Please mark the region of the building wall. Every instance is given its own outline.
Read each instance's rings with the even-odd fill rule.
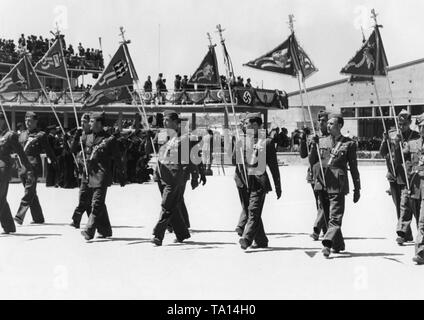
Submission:
[[[345,117],[345,127],[343,131],[345,135],[349,130],[349,135],[357,135],[362,131],[358,127],[358,119],[380,120],[378,112],[378,100],[376,94],[374,84],[367,82],[348,83],[348,78],[340,80],[314,87],[308,89],[308,93],[312,104],[325,106],[327,111],[340,113],[343,111],[349,110],[350,117]],[[375,81],[381,105],[387,109],[392,104],[392,99],[389,87],[389,82],[392,92],[394,106],[395,104],[397,114],[401,109],[408,109],[414,116],[424,112],[424,59],[423,59],[392,67],[389,70],[388,82],[386,77],[376,77]],[[300,97],[298,92],[289,93],[289,106],[300,106]],[[346,108],[356,108],[350,110]]]
[[[306,107],[302,110],[302,107],[292,106],[294,107],[289,106],[289,109],[279,110],[270,110],[268,116],[268,120],[271,124],[271,128],[276,127],[285,127],[290,133],[296,129],[301,128],[304,124],[304,118],[306,121],[306,126],[311,127],[310,123],[310,119],[308,111]],[[312,106],[311,109],[312,118],[315,120],[319,111],[325,109],[323,106]]]
[[[309,94],[311,103],[315,105],[324,105],[331,111],[340,112],[340,107],[365,107],[373,105],[378,105],[373,85],[367,82],[359,83],[348,83],[346,78],[343,82],[339,81],[331,84],[316,87],[316,89],[310,87]],[[389,72],[389,79],[393,94],[395,106],[396,105],[424,104],[424,60],[422,61],[392,68]],[[388,82],[385,77],[376,77],[376,84],[382,105],[389,105],[391,100]],[[289,98],[289,103],[293,106],[300,105],[300,98],[298,93],[292,93]]]

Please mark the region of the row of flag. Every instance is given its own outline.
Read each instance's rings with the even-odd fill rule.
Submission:
[[[124,42],[119,47],[117,51],[85,99],[84,109],[126,100],[131,98],[133,94],[132,87],[135,81],[139,80],[126,43]],[[43,88],[37,75],[49,76],[68,80],[67,68],[59,37],[41,60],[33,67],[26,54],[0,82],[0,94],[11,92],[18,92],[39,90]],[[256,59],[244,64],[245,66],[266,71],[289,75],[295,77],[299,76],[304,80],[318,71],[307,54],[298,43],[293,31],[288,38],[276,48]],[[355,55],[341,71],[341,73],[352,75],[351,81],[372,81],[373,77],[387,75],[388,63],[378,26],[376,25],[372,33]],[[203,85],[220,85],[220,78],[216,54],[214,45],[210,45],[208,51],[200,65],[188,82]],[[224,42],[224,61],[227,71],[227,75],[230,79],[235,76],[232,63]]]

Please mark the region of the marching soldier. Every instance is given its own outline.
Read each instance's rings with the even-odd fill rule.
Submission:
[[[90,114],[86,113],[81,116],[81,127],[83,128],[77,130],[71,145],[71,152],[76,155],[78,163],[78,170],[80,178],[79,199],[78,204],[73,213],[71,226],[79,230],[81,219],[85,211],[89,217],[91,213],[92,189],[88,186],[88,178],[86,170],[88,170],[86,161],[89,157],[88,150],[91,150],[93,145],[94,137],[91,131],[90,122]],[[81,147],[82,143],[83,150]]]
[[[307,173],[307,181],[311,186],[314,194],[317,210],[317,216],[314,223],[311,237],[314,241],[318,241],[321,231],[324,235],[327,231],[329,216],[328,195],[325,190],[315,190],[312,174],[312,167],[319,161],[318,157],[314,158],[309,157],[311,161]],[[319,141],[321,156],[322,160],[329,157],[330,145],[331,145],[328,130],[327,132],[328,112],[321,110],[318,114],[318,120],[320,131],[318,137],[314,137],[311,139],[315,139],[315,142]],[[301,136],[300,151],[300,155],[302,159],[308,157],[312,147],[312,141],[307,141],[306,132]]]
[[[332,248],[335,253],[345,250],[345,244],[341,229],[343,216],[345,209],[345,197],[349,192],[349,185],[347,171],[349,166],[354,186],[354,191],[353,202],[358,203],[360,196],[360,176],[357,166],[356,143],[351,139],[342,135],[341,130],[344,124],[344,120],[342,116],[338,114],[330,114],[327,127],[331,138],[332,144],[331,154],[328,160],[323,160],[324,178],[318,161],[312,166],[313,182],[316,191],[324,191],[328,199],[328,203],[321,204],[328,207],[323,209],[329,211],[329,221],[327,231],[322,242],[324,247],[322,251],[324,257],[329,258]],[[317,144],[313,143],[310,158],[318,158],[317,151]]]
[[[44,132],[39,131],[37,127],[38,121],[37,115],[33,112],[27,112],[25,116],[25,122],[27,130],[20,133],[19,141],[23,147],[25,153],[34,170],[29,173],[23,174],[20,176],[25,189],[25,193],[21,201],[20,206],[14,220],[20,225],[22,225],[26,214],[27,210],[30,209],[34,224],[42,224],[45,222],[41,206],[36,191],[38,177],[42,175],[42,161],[40,155],[45,152],[51,163],[56,164],[56,157],[48,141],[47,136]]]
[[[191,174],[191,185],[194,190],[199,184],[199,178],[198,167],[190,160],[190,143],[188,134],[182,134],[180,125],[182,120],[175,111],[168,110],[164,112],[164,125],[168,132],[169,140],[159,149],[158,162],[155,174],[155,179],[158,183],[159,188],[162,196],[161,211],[159,220],[154,228],[152,242],[157,246],[161,246],[164,238],[165,232],[168,226],[171,226],[176,236],[175,242],[182,242],[190,237],[190,233],[182,214],[183,197],[188,174]]]
[[[419,265],[424,265],[424,199],[424,113],[417,118],[417,124],[419,128],[421,138],[418,140],[418,144],[416,146],[415,161],[413,160],[414,167],[413,165],[412,171],[415,175],[415,179],[412,179],[412,184],[414,187],[419,189],[420,200],[420,211],[418,221],[418,229],[415,248],[415,255],[413,259],[414,262]]]
[[[411,227],[412,217],[414,216],[418,227],[418,223],[420,212],[421,197],[420,186],[420,180],[418,174],[418,162],[419,152],[421,148],[420,144],[421,138],[419,133],[410,129],[411,121],[411,114],[404,110],[399,115],[399,128],[402,133],[395,136],[394,156],[395,169],[396,169],[400,178],[401,191],[400,208],[400,215],[397,227],[397,240],[398,245],[403,245],[408,239],[408,232],[411,232]],[[406,177],[403,165],[404,159],[406,168]],[[406,179],[409,179],[409,191],[406,183]],[[399,141],[401,141],[402,147],[400,146]],[[403,159],[401,153],[403,153]]]
[[[6,125],[5,116],[0,111],[0,222],[5,234],[14,233],[16,232],[16,228],[14,222],[9,205],[7,201],[7,196],[13,161],[11,157],[11,153],[16,153],[24,167],[22,170],[21,174],[25,174],[28,176],[33,176],[32,167],[22,147],[19,142],[19,136],[15,133],[8,130]]]
[[[120,152],[116,137],[108,135],[104,130],[105,117],[104,113],[92,113],[90,119],[90,126],[93,133],[93,141],[87,152],[88,186],[92,195],[91,208],[91,213],[87,224],[85,230],[80,232],[87,241],[93,239],[97,230],[100,238],[107,238],[112,236],[112,230],[105,202],[108,187],[112,184],[113,175],[112,160],[118,171],[121,186],[125,186],[125,174],[122,164]]]
[[[276,191],[277,199],[281,198],[281,186],[279,170],[274,142],[272,140],[261,135],[259,131],[262,127],[262,118],[260,113],[251,113],[246,116],[246,127],[247,131],[246,142],[246,157],[241,157],[239,145],[236,146],[234,154],[237,163],[244,159],[244,163],[237,165],[236,168],[235,180],[238,188],[244,189],[246,193],[244,197],[247,219],[242,235],[239,241],[241,247],[244,251],[255,243],[253,247],[258,248],[264,248],[268,247],[268,239],[266,236],[261,216],[266,196],[266,194],[272,190],[271,184],[265,167],[268,166],[271,172],[273,178]],[[247,173],[247,182],[243,170]]]

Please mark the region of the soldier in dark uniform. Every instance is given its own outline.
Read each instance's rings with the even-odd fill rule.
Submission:
[[[19,138],[17,134],[7,129],[6,122],[3,113],[0,112],[0,222],[5,234],[14,233],[16,229],[8,202],[7,201],[7,196],[10,178],[11,178],[12,164],[13,162],[11,156],[12,153],[17,153],[19,160],[24,166],[21,173],[31,177],[33,176],[32,167],[19,142]]]
[[[59,147],[59,142],[56,133],[56,127],[57,126],[54,125],[47,127],[47,133],[48,133],[47,137],[49,144],[51,148],[55,153],[57,160],[58,158],[58,163],[61,162],[59,158],[61,154],[61,151]],[[51,187],[58,186],[58,177],[59,173],[57,172],[58,166],[56,166],[51,163],[47,163],[45,167],[46,167],[46,187]]]
[[[397,226],[397,237],[396,242],[401,245],[408,241],[412,241],[411,225],[413,215],[418,223],[420,206],[420,201],[421,196],[417,176],[413,169],[417,161],[417,150],[416,146],[421,135],[416,131],[410,129],[411,121],[411,114],[403,109],[399,114],[399,128],[400,132],[394,138],[394,157],[393,157],[396,173],[397,183],[400,187],[400,214]],[[403,159],[405,162],[407,175],[405,177],[405,169],[403,165]],[[406,179],[408,179],[410,188],[408,189]]]
[[[277,198],[280,199],[281,195],[281,187],[280,176],[276,152],[274,143],[271,138],[266,138],[264,131],[260,132],[262,125],[262,118],[260,113],[251,113],[246,116],[246,125],[247,133],[245,143],[245,156],[241,158],[239,143],[237,143],[234,152],[236,162],[240,164],[241,160],[245,162],[236,166],[235,180],[238,188],[243,188],[246,190],[245,205],[247,216],[247,221],[243,229],[243,234],[239,241],[241,248],[245,250],[255,242],[254,247],[260,248],[264,248],[268,247],[268,239],[266,236],[262,220],[262,212],[266,194],[272,190],[271,184],[266,169],[266,165],[270,169],[274,182]],[[247,182],[243,171],[247,171]]]
[[[401,215],[401,198],[402,190],[406,188],[406,184],[403,163],[399,151],[399,140],[405,141],[412,139],[414,140],[418,138],[418,133],[410,129],[411,115],[403,109],[398,116],[399,125],[401,130],[401,134],[391,140],[385,133],[383,136],[383,140],[380,149],[380,154],[386,159],[386,163],[388,170],[388,172],[386,176],[389,182],[391,195],[396,208],[397,219],[398,223]],[[407,225],[403,235],[397,239],[398,244],[402,245],[406,241],[413,241],[412,231],[409,225]],[[392,130],[388,132],[390,136],[396,136],[396,130]],[[389,152],[388,141],[390,141],[389,145],[391,153],[391,158]],[[394,171],[391,161],[394,161]],[[396,155],[397,157],[397,161],[395,161]],[[405,196],[403,200],[406,200]]]
[[[78,170],[80,178],[79,200],[78,204],[73,213],[71,226],[79,230],[81,219],[85,211],[89,217],[91,212],[92,190],[88,185],[88,178],[86,170],[88,170],[86,161],[89,156],[88,151],[92,149],[94,137],[91,131],[90,122],[90,114],[84,113],[81,119],[81,128],[77,130],[71,145],[71,151],[76,157],[79,165]],[[81,147],[81,143],[83,147],[83,151]]]
[[[87,224],[85,230],[81,232],[84,238],[88,241],[94,238],[97,229],[100,238],[112,237],[112,230],[105,202],[107,189],[112,183],[113,173],[112,160],[119,174],[120,183],[122,187],[125,185],[125,173],[122,164],[121,156],[116,137],[108,135],[104,130],[105,115],[102,113],[92,113],[90,120],[90,124],[93,135],[93,143],[87,152],[88,186],[91,190],[92,195],[91,208],[91,213]]]
[[[413,162],[413,166],[412,171],[416,177],[411,181],[414,188],[419,188],[420,200],[420,212],[418,220],[418,229],[415,248],[415,255],[413,259],[414,262],[419,265],[424,265],[424,113],[417,118],[417,125],[419,126],[420,134],[421,138],[417,141],[415,157],[416,158]]]
[[[182,242],[190,237],[190,233],[182,215],[181,208],[188,174],[191,174],[191,183],[192,189],[198,188],[199,180],[198,167],[190,160],[190,143],[188,134],[182,134],[180,124],[182,120],[175,111],[169,110],[164,112],[164,123],[168,133],[169,140],[160,148],[158,158],[158,164],[155,173],[155,179],[158,183],[162,198],[161,208],[162,208],[159,220],[154,228],[152,242],[157,246],[161,246],[164,238],[165,232],[168,226],[171,226],[176,236],[175,242]]]
[[[314,223],[311,237],[314,241],[318,241],[321,231],[324,235],[327,231],[329,215],[328,195],[324,190],[315,191],[312,174],[312,167],[320,160],[317,158],[308,158],[313,161],[311,162],[307,172],[307,181],[311,186],[314,193],[317,211],[317,216]],[[329,134],[327,130],[328,112],[321,110],[318,114],[318,120],[320,131],[317,138],[312,137],[315,141],[320,140],[320,149],[322,158],[329,155],[329,151],[328,149],[329,143],[325,143],[329,140]],[[307,136],[305,132],[301,135],[300,152],[301,159],[307,158],[312,148],[312,141],[307,141]]]
[[[20,225],[22,225],[26,214],[27,210],[30,209],[34,224],[43,224],[45,220],[43,214],[39,199],[36,192],[37,180],[42,174],[42,161],[40,155],[45,152],[51,163],[56,164],[56,156],[51,148],[45,133],[40,131],[37,127],[37,115],[33,112],[27,112],[25,116],[25,123],[28,129],[20,134],[19,141],[23,147],[25,153],[33,168],[32,174],[24,174],[20,176],[25,189],[25,193],[21,201],[21,203],[17,213],[14,219]]]
[[[316,162],[312,169],[315,190],[325,190],[328,196],[328,204],[329,218],[328,229],[322,242],[324,247],[322,251],[324,257],[328,258],[332,248],[335,253],[345,250],[345,244],[341,229],[343,216],[345,209],[345,197],[349,192],[349,185],[347,171],[349,166],[354,186],[354,191],[353,202],[358,203],[360,196],[360,177],[357,165],[357,157],[356,153],[357,147],[355,142],[351,139],[342,135],[341,130],[344,124],[344,120],[342,116],[338,114],[330,114],[328,122],[328,129],[332,142],[331,154],[328,161],[323,161],[324,173],[324,180],[322,174],[320,164]],[[317,143],[312,144],[311,157],[317,158]]]

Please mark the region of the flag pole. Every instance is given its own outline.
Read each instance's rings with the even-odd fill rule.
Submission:
[[[388,76],[388,69],[386,64],[385,69],[385,78],[386,78],[389,90],[390,100],[390,104],[393,114],[393,116],[397,132],[401,137],[402,138],[399,142],[400,152],[402,160],[403,168],[404,170],[406,183],[408,191],[410,191],[410,185],[408,177],[405,158],[403,153],[402,140],[403,138],[401,133],[399,129],[396,112],[394,104],[393,94],[391,86],[389,77]],[[377,20],[377,14],[374,8],[371,11],[372,16],[371,16],[374,21],[375,25],[376,35],[377,50],[377,54],[379,54],[379,49],[380,41],[378,30],[379,26]],[[378,59],[377,62],[375,63],[378,63]],[[378,64],[377,67],[378,69]]]
[[[137,103],[136,96],[133,96],[133,99],[138,110],[142,118],[144,113],[144,117],[147,128],[150,132],[150,124],[149,126],[147,115],[144,104],[144,101],[141,95],[141,91],[139,83],[139,80],[134,78],[135,70],[132,69],[133,65],[132,61],[130,58],[128,50],[127,52],[127,47],[126,45],[131,42],[125,38],[125,31],[123,27],[121,25],[120,30],[120,35],[122,38],[122,43],[125,55],[127,60],[129,64],[129,69],[132,75],[132,78],[135,84],[136,88],[135,87],[136,95],[139,97],[142,110],[140,108]],[[152,137],[150,137],[150,139],[154,153],[155,156],[158,160],[158,154],[155,147],[154,142]],[[159,165],[157,166],[159,175],[161,177],[160,167]],[[129,90],[128,86],[126,90]]]
[[[233,116],[234,120],[234,124],[236,133],[236,138],[239,142],[241,140],[240,137],[239,131],[237,130],[236,121],[237,121],[235,109],[234,105],[234,101],[232,92],[231,83],[231,76],[229,68],[229,65],[225,64],[226,68],[228,87]],[[226,61],[227,59],[228,64],[230,63],[227,56],[226,57],[225,42],[222,33],[226,30],[222,29],[220,23],[217,27],[224,53],[224,57]],[[240,150],[243,163],[243,171],[245,178],[247,188],[249,188],[248,177],[248,175],[245,164],[244,151],[242,147],[240,147]],[[224,96],[224,101],[225,99],[225,94]]]
[[[388,134],[388,132],[384,119],[382,108],[379,95],[375,81],[375,79],[373,79],[373,83],[375,91],[377,101],[380,114],[383,126],[383,129],[386,134]],[[396,175],[396,172],[393,159],[393,156],[391,152],[390,143],[391,142],[387,141],[387,144],[390,160],[393,171],[393,174]]]
[[[12,129],[6,114],[3,104],[2,100],[0,98],[0,103],[1,109],[3,113],[7,126],[9,131],[12,131]],[[20,155],[16,155],[16,157],[19,163],[20,168],[24,167],[23,166],[22,162],[19,156]],[[27,169],[29,168],[24,168]]]
[[[297,73],[297,76],[299,88],[299,94],[301,103],[303,118],[304,126],[306,126],[306,118],[304,105],[302,88],[301,87],[301,82],[299,73]],[[288,22],[291,33],[294,33],[294,16],[293,14],[289,14],[289,22]],[[307,143],[307,148],[309,153],[309,147]]]
[[[37,73],[34,70],[35,77],[36,77],[42,91],[42,92],[46,98],[49,105],[55,116],[56,120],[58,123],[62,133],[63,133],[64,137],[66,136],[66,133],[62,125],[55,109],[45,88],[42,84]],[[72,153],[75,165],[78,167],[78,163],[74,154]],[[68,147],[69,145],[69,140],[68,142]]]
[[[60,38],[60,32],[58,26],[57,27],[57,31],[56,33],[57,41],[59,41],[60,50],[64,65],[66,77],[67,77],[67,81],[70,93],[75,118],[76,122],[76,127],[79,128],[80,126],[76,108],[76,106],[73,94],[72,86],[70,80],[69,74],[66,61],[63,52],[62,42]],[[84,148],[82,140],[82,137],[80,137],[79,140],[82,153],[84,168],[87,175],[88,177],[88,170],[87,163],[85,155]],[[77,167],[78,169],[78,165],[76,162]]]
[[[215,64],[217,68],[217,76],[221,91],[223,94],[223,99],[225,111],[227,115],[229,114],[228,109],[227,103],[225,97],[225,95],[221,80],[219,72],[218,64],[216,54],[215,52],[214,56]],[[215,47],[212,42],[212,38],[209,32],[207,32],[207,37],[209,41],[210,45],[208,46],[212,47]],[[224,164],[221,157],[220,158],[220,163],[225,177],[225,173]],[[205,106],[205,101],[204,103],[204,108]],[[218,168],[219,170],[219,166],[218,164]]]
[[[301,89],[300,84],[301,81],[302,82],[303,88],[306,98],[308,114],[309,114],[311,124],[314,136],[317,136],[314,123],[313,121],[311,109],[311,105],[308,92],[307,91],[305,80],[302,74],[302,80],[300,81],[301,73],[301,68],[298,64],[297,61],[298,57],[297,56],[293,58],[294,65],[297,70],[297,76],[299,80],[299,87],[300,91],[302,91],[302,87]],[[317,153],[320,166],[321,173],[323,178],[324,189],[326,189],[327,188],[324,170],[323,167],[322,160],[319,148],[317,145]],[[294,26],[293,21],[294,15],[289,15],[289,24],[290,30],[293,36],[294,36]],[[291,49],[292,45],[292,43],[290,43],[289,51]],[[328,225],[327,222],[326,220],[326,224]]]
[[[7,126],[9,131],[12,131],[10,124],[8,119],[4,108],[3,103],[0,98],[0,103],[1,109],[5,119]]]

